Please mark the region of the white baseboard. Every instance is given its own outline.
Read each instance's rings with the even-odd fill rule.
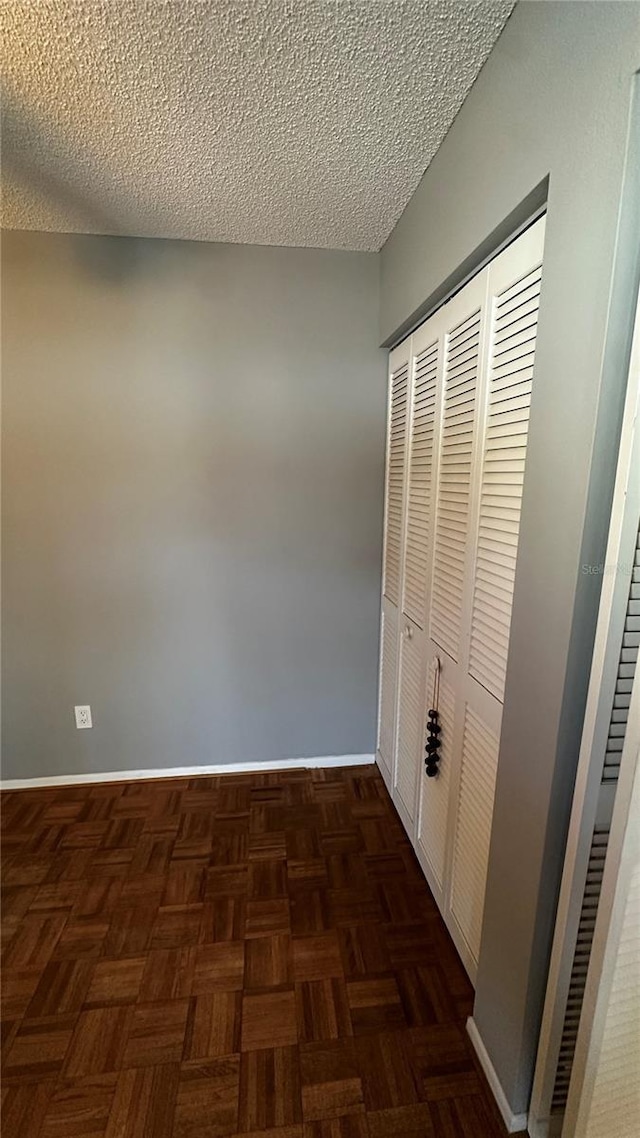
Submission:
[[[193,777],[200,775],[212,775],[246,773],[260,773],[279,770],[342,767],[367,765],[375,763],[374,754],[349,754],[351,755],[292,758],[276,760],[155,769],[129,770],[63,775],[25,779],[0,780],[0,789],[9,790],[82,784]]]
[[[513,1113],[485,1047],[473,1018],[469,1017],[466,1025],[468,1033],[477,1056],[488,1082],[507,1130],[509,1134],[527,1131],[527,1113],[517,1114]]]

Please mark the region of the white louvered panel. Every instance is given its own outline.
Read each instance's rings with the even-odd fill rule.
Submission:
[[[405,622],[400,639],[400,669],[398,685],[397,748],[395,775],[395,790],[410,822],[415,819],[417,791],[417,777],[422,755],[423,738],[426,733],[425,674],[424,641],[418,630]]]
[[[621,834],[626,824],[624,805],[629,786],[627,766],[619,782],[620,763],[637,758],[639,716],[635,717],[626,692],[621,693],[620,681],[633,680],[638,648],[630,644],[629,616],[640,582],[638,575],[638,527],[640,483],[637,478],[638,437],[636,431],[640,371],[631,367],[621,434],[605,564],[618,571],[604,574],[583,732],[557,918],[530,1115],[531,1132],[542,1133],[550,1115],[549,1133],[585,1136],[597,1063],[602,1015],[609,993],[604,973],[611,975],[609,964],[605,968],[607,924],[611,932],[612,903],[619,884],[621,899],[626,895],[624,882],[611,886],[620,871]],[[609,1084],[609,1104],[615,1111],[599,1134],[611,1138],[638,1132],[639,1098],[631,1130],[623,1132],[615,1112],[618,1089]],[[640,1044],[640,1005],[635,1011]],[[635,1073],[637,1092],[640,1057],[637,1053]],[[634,337],[636,357],[640,341]],[[626,574],[627,565],[631,570],[631,582]],[[640,959],[635,960],[640,979]],[[629,747],[621,745],[625,734]]]
[[[499,739],[468,705],[465,714],[459,793],[457,808],[454,840],[450,908],[476,963],[479,955],[498,756]]]
[[[637,1138],[640,1118],[640,864],[636,864],[631,876],[616,958],[593,1092],[585,1134],[586,1138]]]
[[[403,612],[420,627],[424,627],[431,533],[436,402],[436,389],[439,345],[437,341],[415,357],[413,387],[410,448],[409,453],[406,547],[404,569]]]
[[[575,950],[574,954],[551,1104],[551,1115],[563,1114],[566,1105],[584,996],[585,986],[601,889],[609,835],[609,827],[599,826],[594,829],[583,896]]]
[[[384,595],[395,604],[399,604],[405,477],[405,455],[408,396],[408,365],[405,361],[391,376],[391,390],[389,426],[386,511],[386,539],[384,569]]]
[[[640,530],[639,528],[632,572],[629,596],[627,606],[621,651],[616,679],[616,684],[605,755],[603,778],[604,782],[615,782],[618,778],[621,754],[627,726],[632,687],[637,664],[640,641]]]
[[[488,383],[488,404],[481,484],[480,512],[472,616],[469,667],[470,674],[499,700],[503,702],[523,488],[541,276],[540,266],[513,284],[495,299]]]
[[[381,629],[379,701],[378,712],[378,753],[390,773],[393,769],[396,697],[397,661],[397,611],[390,605],[383,605]]]
[[[437,508],[430,618],[430,637],[455,660],[460,659],[461,625],[469,520],[471,476],[475,428],[481,313],[476,310],[446,336],[444,403],[437,491]]]
[[[419,844],[437,885],[442,888],[444,879],[451,770],[453,758],[453,740],[455,705],[455,691],[443,676],[440,681],[439,720],[441,728],[438,775],[431,779],[424,777],[421,783],[421,803]],[[426,696],[430,701],[433,688],[435,662],[431,664]]]
[[[604,866],[610,828],[601,826],[595,829],[591,850],[586,885],[582,901],[578,937],[572,965],[567,1004],[563,1025],[558,1064],[552,1097],[552,1114],[562,1114],[566,1106],[584,994],[587,970],[591,955],[593,936],[601,891]],[[610,784],[618,781],[621,755],[627,728],[632,686],[637,662],[640,633],[632,628],[640,589],[640,533],[639,529],[634,558],[614,695],[605,753],[602,781]]]
[[[634,1138],[638,1133],[640,1114],[640,677],[636,673],[630,705],[627,729],[614,805],[600,899],[565,1119],[565,1130],[583,1138]],[[631,465],[631,481],[626,488],[627,500],[638,507],[640,484],[636,481],[637,466]]]

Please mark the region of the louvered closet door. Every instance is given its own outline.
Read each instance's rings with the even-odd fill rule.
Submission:
[[[436,514],[430,614],[430,638],[456,663],[464,656],[464,619],[465,593],[468,589],[469,548],[474,467],[477,463],[480,368],[482,360],[483,312],[486,293],[486,276],[480,273],[446,306],[444,336],[443,402],[436,498]]]
[[[432,554],[436,465],[442,354],[441,345],[442,320],[439,313],[423,325],[411,338],[411,393],[408,435],[406,515],[402,587],[402,614],[400,620],[400,655],[394,801],[412,838],[414,833],[426,733],[426,716],[425,695],[427,644],[426,628],[427,604]]]
[[[442,314],[438,313],[413,334],[411,347],[412,367],[411,408],[407,478],[407,501],[405,555],[403,581],[402,612],[420,629],[425,629],[431,568],[435,506],[435,473],[437,461],[437,441],[440,413],[439,403],[442,363]]]
[[[479,462],[478,428],[481,402],[482,353],[484,342],[484,313],[487,285],[486,273],[479,274],[440,311],[442,364],[436,473],[433,495],[435,511],[427,650],[428,670],[426,705],[431,706],[434,659],[439,658],[442,667],[439,707],[442,731],[438,777],[427,779],[422,764],[417,832],[417,852],[431,887],[446,917],[450,890],[452,799],[458,787],[465,700],[466,652],[465,616],[470,606],[469,574],[474,494],[474,474]]]
[[[425,700],[426,636],[412,621],[402,616],[399,642],[400,646],[400,662],[398,692],[396,757],[393,798],[409,835],[413,839],[416,814],[419,776],[426,730],[426,713]]]
[[[492,323],[489,362],[486,419],[469,662],[469,673],[499,700],[503,702],[526,455],[542,266],[543,223],[538,223],[489,266],[489,291]],[[522,271],[523,264],[532,266],[529,271]]]
[[[381,767],[424,870],[469,974],[474,978],[479,956],[517,557],[540,289],[544,220],[533,225],[391,354],[390,406],[379,735]],[[441,662],[440,715],[442,729],[439,774],[431,780],[424,773],[424,747],[435,660]]]
[[[410,390],[409,360],[410,340],[391,353],[390,360],[386,495],[385,516],[385,538],[383,596],[395,606],[399,606],[403,558],[404,516],[406,485],[406,448]]]
[[[450,823],[453,834],[448,889],[447,913],[450,930],[469,973],[475,979],[480,948],[488,861],[498,760],[502,706],[467,677],[462,682],[457,701],[456,746],[458,761],[456,768],[457,779],[453,782],[451,799],[452,817]]]
[[[399,658],[399,615],[404,553],[406,486],[406,451],[410,404],[410,338],[391,352],[389,363],[389,382],[384,529],[383,576],[380,650],[377,751],[382,772],[391,791],[395,764],[397,685]]]
[[[544,226],[544,220],[535,224],[491,263],[487,273],[486,340],[479,387],[477,450],[473,464],[469,530],[462,605],[462,635],[459,642],[459,695],[456,727],[460,750],[456,784],[452,788],[452,841],[448,907],[451,928],[470,973],[474,974],[479,956],[497,770],[526,453],[540,287]]]

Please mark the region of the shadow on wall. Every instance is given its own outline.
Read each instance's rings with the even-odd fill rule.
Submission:
[[[80,240],[74,242],[74,251],[81,268],[105,283],[119,284],[130,277],[156,272],[162,256],[161,245],[129,235],[136,229],[130,208],[119,202],[116,188],[93,192],[90,185],[92,164],[90,155],[80,153],[50,124],[38,119],[4,82],[0,90],[0,112],[2,132],[2,179],[4,192],[27,193],[51,205],[52,209],[69,222],[81,237],[87,234],[101,235],[104,240],[91,242]],[[88,192],[80,193],[61,171],[78,170],[76,182],[88,184]],[[126,242],[118,239],[127,235]]]

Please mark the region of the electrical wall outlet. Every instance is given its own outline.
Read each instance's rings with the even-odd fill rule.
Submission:
[[[76,705],[74,709],[76,726],[79,729],[87,729],[92,728],[92,722],[91,709],[89,705]]]

